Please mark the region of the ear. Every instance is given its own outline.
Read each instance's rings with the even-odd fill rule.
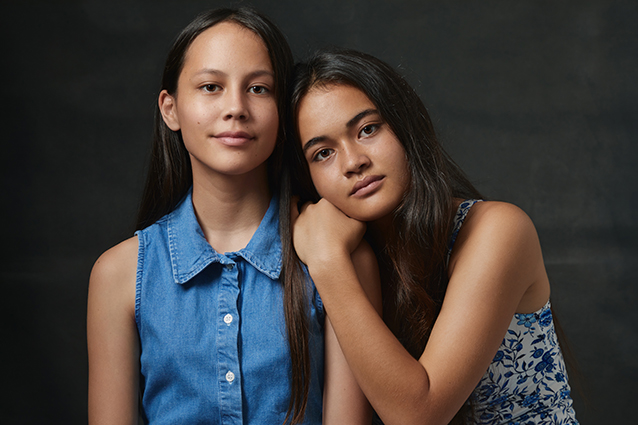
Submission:
[[[165,123],[171,130],[176,131],[180,130],[180,126],[179,121],[177,114],[177,110],[176,99],[165,90],[162,90],[159,96],[158,101],[159,109],[163,119]]]

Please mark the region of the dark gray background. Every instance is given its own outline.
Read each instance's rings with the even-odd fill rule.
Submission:
[[[583,424],[633,423],[637,377],[637,224],[638,100],[638,9],[635,1],[334,1],[263,0],[252,3],[275,20],[287,36],[298,59],[322,44],[344,45],[371,53],[400,68],[427,103],[446,147],[486,196],[516,203],[530,215],[538,228],[553,289],[552,299],[579,364],[588,401],[577,400],[578,416]],[[2,6],[1,97],[2,150],[0,161],[2,181],[0,241],[2,375],[1,422],[15,424],[85,424],[87,373],[85,314],[88,277],[93,262],[102,251],[130,236],[142,185],[152,129],[152,113],[165,54],[173,37],[198,11],[230,3],[217,1],[39,1],[11,2]]]

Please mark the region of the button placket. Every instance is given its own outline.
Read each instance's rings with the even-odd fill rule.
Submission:
[[[242,423],[242,412],[234,410],[232,406],[242,405],[242,397],[241,372],[239,354],[239,319],[238,302],[241,290],[239,282],[240,267],[233,262],[235,258],[225,257],[231,261],[223,265],[221,269],[220,296],[218,300],[219,321],[217,327],[218,369],[221,415],[221,425],[226,425]]]

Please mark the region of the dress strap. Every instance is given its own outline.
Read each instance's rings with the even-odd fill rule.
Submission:
[[[449,261],[453,247],[461,227],[471,207],[476,203],[482,201],[481,199],[471,199],[461,202],[458,208],[454,218],[454,224],[452,233],[449,240],[446,264],[450,262]]]

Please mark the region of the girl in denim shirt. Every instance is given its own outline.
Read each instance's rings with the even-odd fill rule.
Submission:
[[[279,237],[289,226],[289,195],[280,191],[280,181],[291,179],[281,164],[281,151],[286,136],[283,124],[287,114],[287,85],[293,56],[282,34],[266,17],[248,8],[235,10],[223,9],[201,14],[183,30],[174,43],[167,58],[156,113],[154,145],[136,235],[105,252],[96,263],[91,274],[88,299],[89,415],[90,424],[137,424],[138,410],[149,424],[202,423],[239,424],[319,424],[323,422],[370,423],[371,410],[346,363],[315,288],[292,257],[289,237]],[[361,269],[371,263],[371,257],[358,255],[355,260]],[[380,294],[371,290],[371,299],[379,305]],[[279,224],[279,210],[287,211]]]

